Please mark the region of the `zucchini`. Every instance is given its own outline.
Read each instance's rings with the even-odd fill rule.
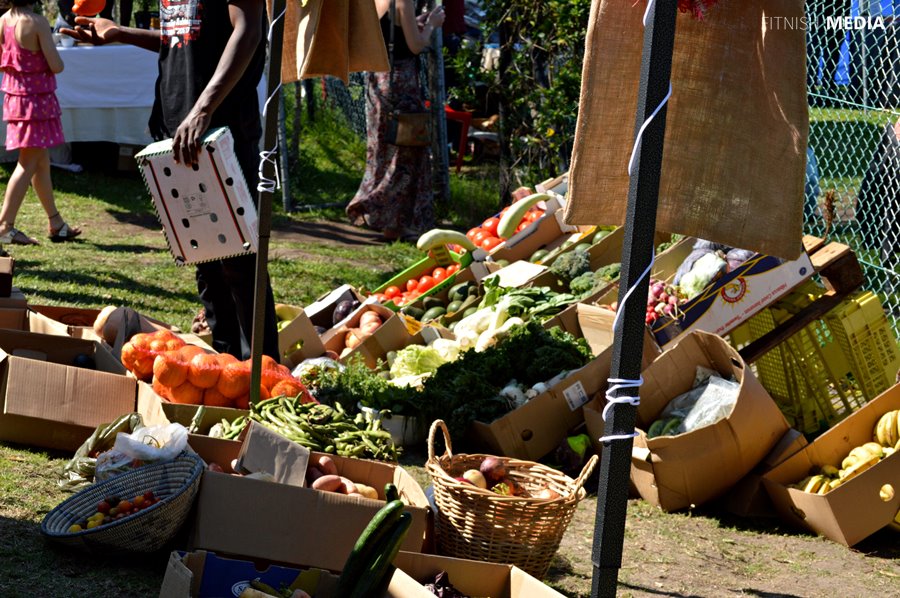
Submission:
[[[412,521],[412,515],[408,512],[403,512],[400,517],[392,526],[388,534],[376,549],[376,556],[370,567],[359,577],[358,582],[349,595],[349,598],[369,598],[376,596],[375,589],[381,587],[385,578],[389,574],[392,562],[396,557],[407,534]],[[340,596],[345,596],[339,590],[335,595]]]
[[[501,218],[497,230],[497,236],[502,239],[508,239],[514,235],[516,229],[523,219],[528,210],[539,202],[549,200],[551,195],[544,193],[535,193],[520,200],[513,204]]]
[[[371,566],[375,559],[380,546],[391,531],[403,513],[404,504],[399,500],[390,500],[374,516],[358,539],[344,565],[338,584],[335,596],[347,596],[355,585]]]

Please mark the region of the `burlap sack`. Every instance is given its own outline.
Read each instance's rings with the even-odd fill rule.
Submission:
[[[329,75],[340,78],[347,84],[350,72],[363,71],[386,71],[390,68],[374,0],[306,0],[305,5],[299,0],[287,0],[283,50],[282,83],[289,83],[301,79]]]
[[[672,72],[673,94],[668,107],[657,229],[690,235],[790,259],[796,258],[800,251],[808,121],[804,31],[798,27],[790,29],[766,17],[800,18],[803,14],[803,0],[721,0],[702,21],[678,14]],[[566,222],[574,224],[619,224],[624,222],[629,184],[627,166],[632,149],[644,30],[641,22],[647,1],[594,0],[587,36],[580,105],[570,175]]]

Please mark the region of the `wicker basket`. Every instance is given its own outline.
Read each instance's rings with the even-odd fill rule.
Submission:
[[[197,492],[204,467],[203,461],[194,454],[183,452],[174,460],[144,466],[93,485],[73,495],[52,509],[42,521],[41,531],[48,539],[70,546],[90,549],[96,552],[129,551],[134,552],[152,552],[161,548],[174,536],[187,517]],[[109,496],[129,497],[144,493],[151,490],[160,501],[145,509],[116,521],[94,528],[72,533],[68,532],[69,527],[95,513],[98,502]]]
[[[486,454],[453,455],[448,429],[442,420],[435,420],[429,432],[426,468],[432,479],[437,510],[435,526],[438,552],[448,556],[515,565],[537,578],[542,578],[546,573],[579,502],[586,495],[582,485],[594,468],[599,458],[595,455],[588,462],[575,481],[558,471],[535,462],[498,457],[506,466],[508,477],[527,489],[535,491],[547,486],[559,494],[559,498],[543,499],[503,496],[454,479],[468,469],[478,469]],[[434,439],[437,429],[442,429],[446,446],[445,455],[438,457],[434,453]]]

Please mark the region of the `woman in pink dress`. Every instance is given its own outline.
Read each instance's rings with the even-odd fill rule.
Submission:
[[[11,0],[12,8],[0,18],[0,67],[3,71],[2,88],[4,95],[3,118],[7,125],[6,146],[7,151],[19,150],[17,165],[8,183],[0,215],[0,243],[30,245],[39,242],[15,228],[15,219],[31,183],[49,219],[49,237],[54,242],[71,240],[82,233],[77,227],[70,227],[60,215],[55,203],[50,173],[49,148],[64,142],[60,117],[61,111],[55,94],[56,84],[55,74],[63,71],[63,63],[53,41],[50,25],[44,17],[33,12],[34,0]]]

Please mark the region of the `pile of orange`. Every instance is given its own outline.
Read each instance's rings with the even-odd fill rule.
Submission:
[[[240,361],[232,355],[208,353],[199,347],[187,344],[169,331],[164,330],[151,333],[139,333],[123,346],[122,363],[139,378],[145,381],[152,381],[152,387],[157,394],[171,402],[245,409],[249,408],[251,368],[250,360]],[[260,390],[260,400],[282,395],[293,397],[300,395],[303,402],[315,401],[302,383],[292,376],[289,369],[268,356],[263,356]]]

